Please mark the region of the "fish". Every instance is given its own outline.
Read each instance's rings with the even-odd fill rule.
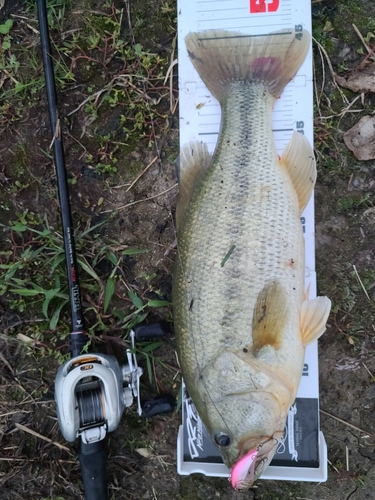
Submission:
[[[283,435],[288,411],[295,399],[302,374],[306,346],[320,337],[325,330],[331,304],[327,297],[309,298],[305,286],[304,240],[300,217],[312,194],[317,174],[313,150],[307,138],[295,131],[280,158],[277,154],[272,129],[272,111],[274,103],[299,70],[309,50],[310,36],[306,30],[285,29],[262,37],[222,30],[211,30],[189,34],[184,38],[189,58],[203,82],[221,106],[221,127],[215,151],[211,156],[205,144],[195,141],[182,146],[180,153],[179,197],[176,210],[177,250],[173,273],[172,300],[177,349],[183,378],[196,409],[231,474],[230,481],[235,490],[249,489],[267,468]]]

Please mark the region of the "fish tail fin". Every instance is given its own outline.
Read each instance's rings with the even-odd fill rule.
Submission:
[[[263,83],[272,95],[279,97],[287,84],[295,76],[307,55],[310,45],[310,36],[306,30],[296,32],[294,29],[286,29],[263,36],[255,36],[221,30],[209,30],[198,33],[191,33],[185,37],[185,41],[190,59],[205,84],[214,96],[220,101],[235,82],[246,82]]]

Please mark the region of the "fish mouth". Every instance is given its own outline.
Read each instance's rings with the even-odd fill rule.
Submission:
[[[253,485],[254,481],[260,477],[272,459],[279,442],[277,438],[271,437],[264,441],[255,449],[251,450],[235,463],[231,470],[231,474],[229,479],[233,488],[238,491],[243,491],[248,489]]]

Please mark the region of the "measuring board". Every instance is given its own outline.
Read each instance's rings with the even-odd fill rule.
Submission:
[[[187,33],[215,29],[222,29],[254,35],[261,35],[287,28],[295,31],[296,36],[305,28],[311,35],[311,0],[178,0],[179,77],[180,147],[194,140],[206,143],[210,153],[214,151],[219,132],[221,111],[219,104],[202,82],[189,59],[184,40]],[[310,481],[320,482],[327,480],[327,447],[319,425],[319,399],[317,342],[307,347],[303,373],[296,400],[288,415],[285,435],[270,465],[262,476],[263,479]],[[288,84],[273,110],[273,131],[277,151],[280,156],[295,130],[304,134],[313,145],[313,100],[312,51],[310,46],[309,54],[294,79]],[[223,463],[217,450],[203,425],[185,388],[183,388],[183,423],[180,427],[177,444],[178,472],[184,475],[198,472],[211,476],[229,476],[229,471]],[[316,296],[315,252],[314,243],[314,206],[312,198],[301,217],[305,239],[306,264],[305,275],[305,286],[310,285],[310,300]]]

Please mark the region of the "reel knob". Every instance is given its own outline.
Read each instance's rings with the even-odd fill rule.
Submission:
[[[152,340],[164,337],[168,332],[166,323],[159,322],[157,323],[147,324],[141,323],[133,328],[134,333],[136,342],[143,342]]]
[[[151,418],[158,415],[173,412],[175,407],[175,399],[169,394],[167,394],[162,396],[153,398],[146,400],[142,403],[142,416],[147,418]]]
[[[123,387],[123,395],[125,407],[129,407],[132,405],[133,401],[133,395],[132,391],[129,387],[125,387],[124,389]]]

